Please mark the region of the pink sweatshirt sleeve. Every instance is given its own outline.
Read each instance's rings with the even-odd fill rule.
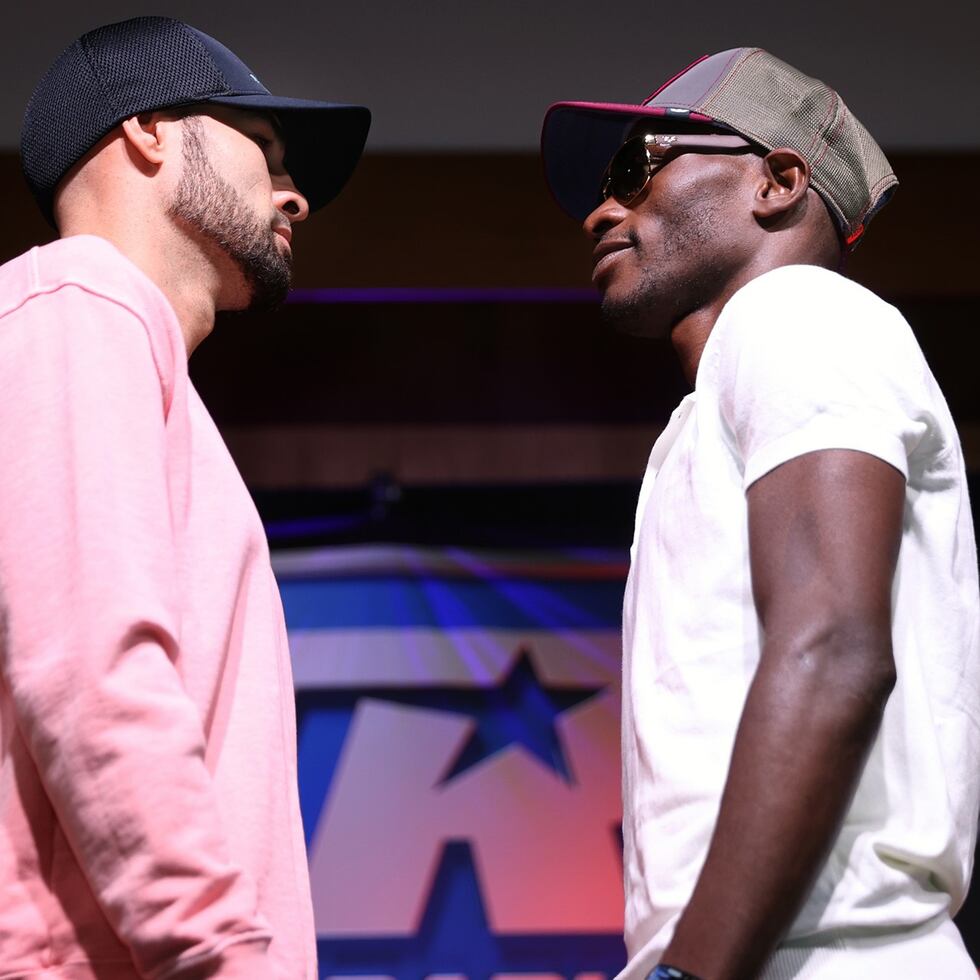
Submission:
[[[108,920],[130,950],[139,975],[154,978],[262,977],[269,932],[255,910],[254,884],[230,861],[211,779],[204,762],[204,736],[199,711],[185,692],[177,668],[182,633],[169,495],[164,391],[173,366],[156,364],[145,322],[131,309],[72,285],[35,297],[0,320],[0,427],[4,447],[0,476],[0,600],[5,635],[0,636],[0,669],[15,706],[16,718],[62,828]]]

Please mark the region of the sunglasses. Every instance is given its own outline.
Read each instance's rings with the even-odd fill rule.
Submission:
[[[610,196],[623,205],[629,205],[640,194],[657,171],[672,158],[685,152],[736,153],[755,149],[755,145],[735,134],[709,134],[695,135],[651,134],[647,133],[626,140],[613,156],[606,170],[601,187],[601,199],[605,202]]]

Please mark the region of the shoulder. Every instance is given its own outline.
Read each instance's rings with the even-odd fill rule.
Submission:
[[[863,286],[835,272],[814,266],[795,265],[778,268],[754,279],[737,291],[724,308],[709,339],[722,362],[750,354],[776,360],[815,358],[814,364],[830,359],[837,364],[849,361],[863,369],[885,370],[918,369],[925,362],[912,330],[900,311]]]
[[[716,401],[722,417],[731,430],[744,465],[747,484],[797,454],[831,448],[854,449],[878,456],[908,476],[911,456],[934,458],[954,437],[945,402],[911,330],[899,311],[865,288],[837,274],[814,267],[795,266],[774,270],[747,284],[730,300],[705,346],[698,382]]]
[[[127,324],[145,335],[161,378],[168,387],[183,356],[183,340],[173,308],[162,292],[146,275],[107,240],[86,234],[63,239],[30,250],[0,267],[0,324],[16,319],[37,328],[55,326],[69,344],[74,336],[81,343],[92,344],[95,335],[105,334],[107,341],[120,324]]]
[[[854,281],[839,273],[820,266],[798,264],[782,266],[768,271],[745,284],[734,296],[743,302],[770,296],[793,295],[800,291],[809,293],[883,302],[877,295]]]
[[[54,293],[65,287],[75,287],[92,299],[113,302],[131,309],[134,315],[147,319],[173,313],[165,297],[151,280],[106,239],[90,235],[81,235],[57,240],[47,245],[36,247],[0,267],[0,316],[6,315],[18,305],[37,297]]]
[[[737,291],[726,306],[719,320],[736,320],[746,315],[782,318],[787,325],[830,315],[850,320],[869,318],[905,322],[897,310],[870,290],[838,273],[817,266],[791,265],[772,270],[752,280]]]

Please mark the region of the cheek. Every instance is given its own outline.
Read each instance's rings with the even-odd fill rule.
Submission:
[[[644,266],[652,259],[662,256],[665,240],[671,236],[673,227],[676,223],[668,201],[651,201],[649,207],[637,215],[631,230],[631,235],[636,245],[635,261]]]
[[[233,187],[238,197],[249,210],[257,214],[262,214],[270,208],[272,196],[272,186],[268,171],[263,166],[250,163],[246,166],[244,161],[239,161],[239,165],[235,169],[230,179],[234,181]]]
[[[262,196],[267,199],[271,199],[272,191],[272,184],[270,176],[267,169],[263,167],[253,172],[253,181],[252,185],[258,195]]]
[[[263,194],[267,196],[271,195],[271,180],[264,155],[256,144],[250,140],[243,144],[238,144],[223,155],[224,172],[225,178],[238,193],[250,199]]]
[[[671,258],[692,250],[701,251],[730,237],[734,212],[732,205],[734,188],[730,179],[721,174],[678,174],[676,179],[658,189],[656,195],[651,197],[642,215],[642,230],[638,227],[644,253],[653,252],[664,258]]]

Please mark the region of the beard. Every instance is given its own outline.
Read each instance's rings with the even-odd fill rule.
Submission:
[[[663,214],[662,228],[667,232],[655,240],[656,254],[652,253],[649,240],[643,241],[632,227],[626,234],[638,262],[637,281],[627,294],[615,297],[608,290],[603,294],[600,311],[603,321],[617,330],[631,335],[667,339],[676,324],[709,301],[717,293],[726,273],[725,263],[715,256],[721,231],[718,210],[712,201],[701,201],[695,206],[675,209]]]
[[[282,250],[278,240],[280,236],[251,211],[243,198],[212,166],[206,152],[203,126],[198,118],[185,116],[182,136],[183,170],[168,212],[176,220],[232,260],[245,282],[249,296],[245,309],[249,311],[266,311],[275,309],[286,299],[291,281],[291,257]]]

